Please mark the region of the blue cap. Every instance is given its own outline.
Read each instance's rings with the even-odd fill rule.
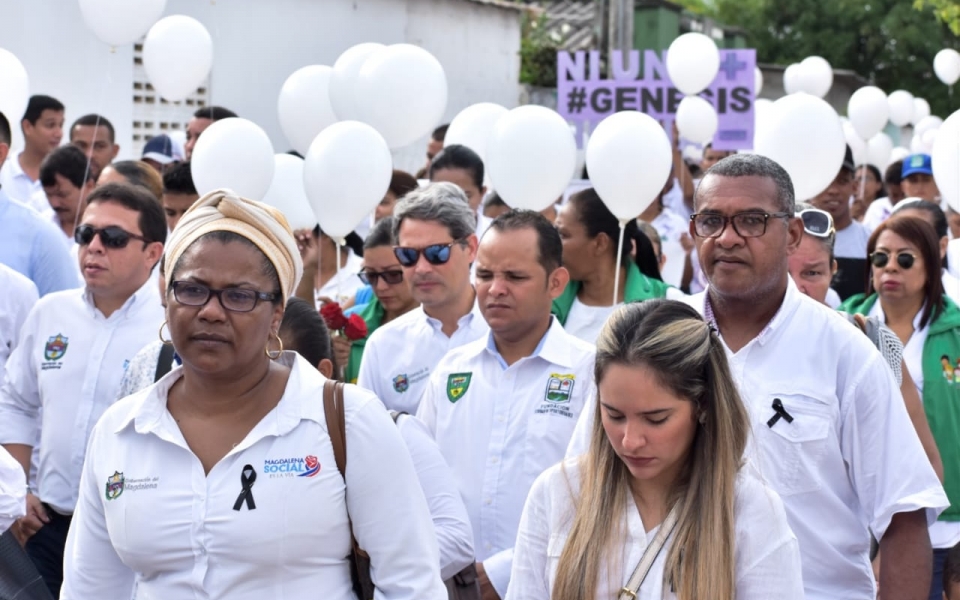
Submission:
[[[168,164],[182,158],[179,154],[178,150],[169,136],[162,134],[150,138],[145,145],[143,151],[142,158],[154,160],[162,165]]]
[[[913,174],[919,173],[933,175],[931,160],[931,156],[927,154],[913,154],[904,159],[901,173],[901,177],[905,178]]]

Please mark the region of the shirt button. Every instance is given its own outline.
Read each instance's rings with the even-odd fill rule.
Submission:
[[[491,505],[492,503],[492,499],[488,498],[483,502],[487,505]]]
[[[498,464],[499,462],[499,461],[498,457],[492,457],[491,459],[491,463],[494,464]]]
[[[502,416],[498,416],[497,419],[497,421],[501,423],[505,422],[505,418]]]

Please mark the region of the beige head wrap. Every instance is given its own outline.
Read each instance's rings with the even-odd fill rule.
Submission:
[[[165,264],[165,281],[168,287],[171,283],[174,269],[179,259],[191,244],[205,234],[217,231],[228,231],[240,235],[249,240],[263,252],[274,266],[279,276],[284,305],[302,278],[303,266],[294,235],[283,214],[269,205],[239,197],[234,191],[226,189],[218,189],[201,197],[185,213],[167,240]]]

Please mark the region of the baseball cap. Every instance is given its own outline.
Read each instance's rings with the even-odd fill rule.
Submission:
[[[848,143],[845,147],[845,153],[842,165],[842,169],[845,169],[854,172],[856,169],[851,148]]]
[[[153,137],[145,144],[142,156],[143,159],[151,159],[162,165],[166,165],[182,158],[175,145],[169,136],[165,134],[161,134]]]
[[[901,173],[901,177],[905,178],[913,174],[919,173],[933,175],[932,171],[931,156],[927,154],[913,154],[904,159]]]

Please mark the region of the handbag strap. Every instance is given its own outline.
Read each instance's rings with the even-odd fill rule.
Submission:
[[[666,541],[675,529],[679,518],[677,507],[675,505],[665,518],[652,542],[648,545],[627,584],[619,591],[618,600],[635,600],[639,590],[653,564],[665,545]]]

